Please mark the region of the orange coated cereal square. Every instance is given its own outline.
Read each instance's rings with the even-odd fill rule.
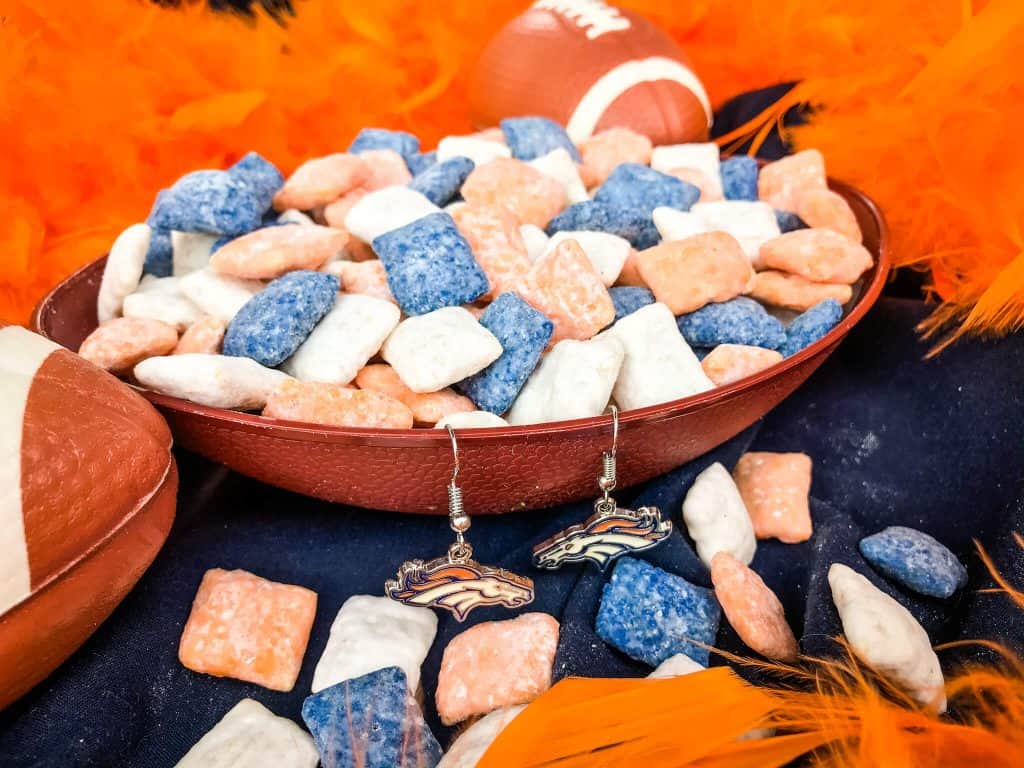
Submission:
[[[776,538],[786,543],[796,543],[808,540],[812,534],[812,524],[809,507],[812,463],[810,457],[802,453],[749,452],[741,456],[733,472],[733,476],[753,523],[756,535],[758,539]]]

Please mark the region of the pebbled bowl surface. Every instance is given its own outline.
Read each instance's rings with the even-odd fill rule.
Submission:
[[[177,444],[260,481],[325,500],[374,509],[423,514],[447,514],[446,486],[452,470],[451,445],[446,431],[426,429],[388,430],[307,425],[198,405],[184,400],[141,390],[168,420]],[[865,244],[876,260],[841,322],[821,340],[771,368],[733,384],[684,399],[621,413],[618,455],[619,488],[637,484],[700,456],[750,426],[796,389],[821,364],[877,300],[889,272],[888,232],[884,217],[870,198],[847,184],[830,180],[830,186],[846,198],[858,218]],[[611,416],[606,416],[529,426],[464,430],[458,433],[461,467],[459,476],[468,512],[478,514],[541,508],[596,496],[601,452],[610,445]],[[96,326],[95,306],[105,256],[66,278],[41,301],[32,318],[34,330],[74,351]]]

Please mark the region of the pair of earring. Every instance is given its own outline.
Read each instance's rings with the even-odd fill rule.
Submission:
[[[532,602],[535,594],[532,579],[492,566],[481,564],[472,558],[473,550],[464,537],[472,523],[464,508],[461,489],[457,483],[460,466],[457,440],[454,430],[448,426],[454,460],[453,475],[448,486],[450,527],[455,533],[455,540],[445,556],[425,562],[417,559],[403,563],[394,580],[386,581],[385,592],[391,598],[408,605],[442,608],[451,611],[460,622],[474,609],[483,606],[521,607]],[[644,551],[664,541],[672,531],[672,521],[663,519],[658,507],[641,507],[636,510],[620,508],[611,494],[617,482],[618,409],[614,404],[611,408],[612,424],[612,448],[602,453],[602,472],[597,482],[603,495],[594,502],[594,514],[584,522],[567,528],[533,547],[533,564],[540,569],[556,569],[570,563],[593,562],[602,570],[612,561],[623,554]]]

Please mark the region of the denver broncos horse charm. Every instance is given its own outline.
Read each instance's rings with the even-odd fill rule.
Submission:
[[[621,555],[642,551],[653,547],[669,536],[672,530],[672,522],[661,518],[660,511],[655,507],[642,507],[635,511],[614,506],[613,511],[602,511],[602,499],[595,504],[596,513],[583,523],[569,527],[534,547],[533,552],[534,563],[538,568],[556,569],[566,564],[592,561],[602,570],[613,560]]]

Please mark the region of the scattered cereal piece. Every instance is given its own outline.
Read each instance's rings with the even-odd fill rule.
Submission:
[[[458,157],[468,158],[476,166],[481,166],[500,158],[512,158],[511,150],[504,143],[500,143],[474,136],[450,136],[441,139],[438,145],[437,154],[437,162],[442,162]]]
[[[334,276],[310,271],[295,271],[278,278],[247,302],[228,325],[223,344],[224,355],[249,357],[268,367],[275,367],[292,355],[309,335],[320,320],[333,306],[339,287],[338,280]]]
[[[207,571],[203,577],[180,641],[179,660],[187,669],[220,677],[230,677],[280,691],[291,691],[296,682],[316,611],[317,594],[303,587],[269,581],[242,570],[229,571],[217,568]]]
[[[364,196],[351,207],[344,219],[345,228],[353,235],[366,243],[370,243],[383,234],[405,226],[425,216],[440,212],[440,208],[432,203],[420,193],[406,186],[398,186],[375,191]]]
[[[609,582],[604,586],[596,623],[597,634],[606,642],[633,658],[655,667],[676,654],[684,653],[702,666],[707,666],[709,655],[708,646],[713,646],[717,634],[721,611],[712,591],[692,584],[684,579],[640,560],[625,556],[618,560]]]
[[[473,255],[485,274],[490,287],[487,295],[496,296],[514,288],[529,271],[531,263],[515,216],[503,206],[468,203],[459,207],[452,215],[456,225],[471,247]]]
[[[650,164],[651,168],[667,174],[674,169],[693,169],[701,172],[711,186],[708,190],[714,198],[722,199],[722,187],[720,175],[720,154],[718,146],[713,142],[705,142],[658,146],[653,149]]]
[[[368,191],[373,191],[391,186],[409,184],[413,177],[409,170],[403,157],[397,152],[391,149],[377,149],[361,152],[358,157],[370,167],[370,175],[363,183],[363,187]]]
[[[458,735],[436,768],[475,768],[487,750],[496,738],[521,711],[525,705],[520,705],[496,710],[479,719]]]
[[[755,158],[745,155],[737,155],[720,162],[720,172],[724,198],[728,200],[758,201],[758,164]]]
[[[758,198],[774,207],[786,211],[795,211],[797,194],[808,189],[822,189],[827,188],[824,159],[821,153],[815,149],[807,149],[762,166],[758,179]]]
[[[926,631],[904,606],[877,588],[863,576],[843,564],[834,563],[828,573],[828,580],[847,640],[855,654],[864,662],[902,687],[920,704],[942,713],[947,708],[943,676],[939,662]]]
[[[325,225],[341,230],[345,228],[345,220],[352,208],[371,191],[365,187],[361,186],[348,191],[332,202],[323,207],[322,215]]]
[[[782,210],[775,209],[776,221],[782,234],[800,229],[804,229],[808,228],[807,223],[794,213]]]
[[[639,274],[660,302],[667,305],[674,315],[679,315],[694,311],[710,302],[723,302],[743,294],[752,278],[753,272],[749,261],[735,238],[725,232],[708,232],[677,241],[668,242],[639,252],[636,258]]]
[[[187,354],[219,354],[226,326],[220,319],[212,315],[201,315],[181,336],[172,354],[176,355]]]
[[[678,653],[666,659],[657,666],[651,673],[647,675],[648,679],[659,679],[679,677],[685,675],[703,671],[707,668],[694,660],[684,653]]]
[[[388,149],[395,151],[407,161],[419,153],[420,143],[416,136],[408,132],[376,128],[362,128],[349,147],[348,152],[359,156],[366,151]]]
[[[444,417],[435,424],[435,428],[445,428],[450,425],[453,429],[491,428],[509,426],[508,422],[501,417],[488,411],[469,411],[460,413],[454,413]]]
[[[354,389],[345,385],[316,382],[301,382],[287,378],[268,397],[261,415],[271,418],[343,427],[410,429],[414,423],[411,411],[399,401],[381,392]]]
[[[547,249],[549,238],[543,229],[531,224],[524,224],[519,226],[519,232],[526,249],[529,259],[531,263],[537,260]]]
[[[968,575],[967,570],[957,557],[946,547],[930,535],[912,528],[900,526],[890,526],[880,532],[862,539],[859,544],[860,551],[870,564],[883,574],[915,592],[932,597],[947,598],[967,584]]]
[[[652,214],[652,219],[663,241],[683,240],[697,234],[701,234],[710,231],[704,222],[693,213],[663,206],[655,209]]]
[[[632,163],[626,163],[615,168],[606,180],[596,191],[594,195],[595,202],[613,207],[638,210],[648,215],[657,207],[665,206],[685,211],[690,209],[700,196],[700,191],[697,187],[643,165]]]
[[[721,344],[731,344],[755,346],[771,349],[778,349],[786,341],[786,332],[781,322],[767,312],[761,304],[749,298],[741,296],[724,302],[707,304],[693,312],[682,315],[677,319],[677,325],[684,339],[690,346],[715,347]]]
[[[324,266],[321,271],[334,275],[339,278],[343,293],[350,294],[360,294],[396,303],[387,282],[386,271],[382,262],[377,259],[359,262],[349,261],[335,261]]]
[[[813,306],[793,320],[787,328],[787,339],[779,351],[786,357],[793,355],[822,338],[833,328],[837,325],[842,317],[842,306],[834,299],[826,299]]]
[[[182,276],[203,268],[208,265],[214,244],[221,238],[217,235],[199,232],[185,232],[173,231],[170,233],[172,248],[172,274],[176,276]]]
[[[121,232],[111,247],[102,275],[97,302],[97,317],[101,324],[113,319],[121,314],[124,299],[138,288],[142,276],[151,235],[151,229],[147,224],[139,223],[130,226]]]
[[[124,317],[145,318],[156,320],[172,326],[179,332],[184,331],[198,319],[201,313],[196,305],[179,292],[139,291],[124,298],[122,313]]]
[[[436,205],[444,206],[457,196],[462,185],[475,168],[474,162],[467,157],[457,156],[437,163],[415,177],[408,186],[414,190],[419,192]]]
[[[757,539],[776,538],[785,543],[797,543],[808,540],[813,533],[809,507],[812,463],[810,457],[801,453],[749,452],[740,457],[733,471],[733,476],[751,518]]]
[[[288,376],[282,372],[264,367],[251,359],[211,354],[186,353],[171,356],[151,357],[135,366],[133,373],[140,384],[151,390],[211,407],[246,410],[262,409],[270,395]]]
[[[538,158],[556,149],[562,148],[566,150],[574,162],[580,162],[581,158],[579,152],[563,127],[551,119],[543,117],[518,117],[503,119],[499,124],[514,158],[526,161]]]
[[[274,196],[273,206],[278,212],[291,208],[306,210],[332,202],[347,192],[360,186],[370,178],[372,172],[370,166],[356,155],[347,153],[336,153],[311,159],[303,163],[289,176],[284,185]]]
[[[653,293],[645,287],[633,286],[621,286],[608,289],[615,308],[615,320],[617,321],[643,307],[656,302]]]
[[[798,275],[772,270],[767,270],[755,274],[749,293],[750,296],[766,304],[801,311],[805,311],[819,302],[832,298],[844,305],[852,299],[852,289],[850,285],[839,283],[828,283],[814,282]]]
[[[264,210],[259,193],[244,181],[225,171],[202,170],[185,174],[168,189],[161,192],[147,221],[154,229],[212,233],[233,236],[242,235],[261,226]]]
[[[472,203],[504,205],[515,215],[520,223],[530,223],[543,228],[567,203],[565,191],[560,183],[520,160],[500,158],[476,168],[463,184],[461,192],[466,201]]]
[[[439,159],[437,150],[426,153],[419,153],[406,158],[407,167],[414,177],[418,175],[436,163]],[[460,155],[465,153],[456,153]]]
[[[694,168],[681,167],[665,171],[666,174],[696,187],[700,192],[697,202],[710,202],[723,200],[720,183],[708,176],[704,171]]]
[[[180,281],[180,291],[200,309],[203,313],[213,315],[226,324],[230,322],[244,305],[265,287],[261,281],[245,280],[219,274],[209,267],[183,277]]]
[[[507,411],[537,364],[553,333],[553,323],[543,314],[532,307],[514,292],[500,294],[484,311],[478,322],[497,338],[503,349],[502,355],[485,369],[459,383],[457,388],[472,399],[478,408],[500,415]]]
[[[816,282],[853,284],[874,262],[869,251],[860,244],[830,229],[802,229],[787,233],[766,242],[760,248],[760,260],[764,267],[797,274]]]
[[[491,332],[479,324],[469,312],[461,307],[446,307],[423,315],[409,318],[401,322],[385,343],[381,352],[382,357],[393,366],[405,384],[416,393],[435,392],[480,371],[496,360],[502,353],[501,345]]]
[[[835,231],[858,243],[862,243],[863,237],[856,216],[843,196],[829,189],[812,188],[799,192],[796,197],[795,213],[812,228],[823,228]]]
[[[760,248],[763,244],[778,237],[780,233],[773,209],[765,203],[759,202],[731,201],[710,202],[693,205],[692,212],[703,224],[708,231],[724,231],[735,237],[754,266],[759,269]]]
[[[361,369],[356,378],[356,385],[365,390],[381,392],[401,402],[411,411],[415,422],[423,424],[434,424],[439,420],[450,415],[475,411],[475,406],[469,398],[458,394],[452,389],[447,387],[435,392],[417,393],[408,388],[390,365],[380,364],[372,364]]]
[[[599,132],[581,143],[580,148],[583,163],[589,174],[592,181],[588,186],[595,186],[603,183],[616,167],[624,163],[650,164],[652,152],[652,144],[649,138],[628,128],[617,127]]]
[[[796,639],[786,619],[784,608],[776,595],[764,582],[759,575],[727,552],[721,551],[713,557],[710,565],[715,594],[724,614],[743,642],[754,651],[767,658],[787,662],[795,661],[800,654]]]
[[[312,695],[303,702],[302,716],[316,743],[324,768],[435,768],[443,751],[425,721],[417,700],[409,690],[404,673],[397,667],[388,667],[337,684]]]
[[[578,167],[566,149],[559,148],[530,161],[529,165],[557,181],[562,185],[569,203],[575,203],[590,199],[579,173]]]
[[[659,235],[651,217],[643,211],[612,206],[591,200],[572,205],[560,213],[548,223],[546,231],[549,236],[561,231],[591,231],[606,232],[624,237],[634,248],[648,248],[658,243]]]
[[[300,226],[290,225],[263,228],[232,240],[214,253],[210,260],[210,266],[218,273],[245,279],[273,279],[295,270],[315,270],[341,251],[348,240],[348,233],[343,230],[320,226]]]
[[[720,552],[727,552],[746,565],[750,563],[756,551],[756,544],[754,528],[748,511],[733,479],[729,473],[720,463],[716,462],[700,473],[687,493],[682,506],[683,518],[690,536],[694,541],[700,559],[709,567],[714,556]]]
[[[717,346],[701,359],[702,368],[710,380],[718,387],[728,385],[766,369],[785,359],[778,351],[756,346],[725,343]]]
[[[547,613],[529,612],[512,619],[477,624],[455,636],[445,648],[437,684],[436,703],[439,716],[444,724],[452,725],[475,715],[485,714],[504,707],[528,703],[550,688],[553,663],[559,637],[559,623]]]
[[[232,768],[243,765],[249,768],[317,768],[319,756],[312,738],[291,719],[276,716],[256,700],[246,698],[239,702],[209,731],[199,740],[177,764],[174,768]]]
[[[120,317],[110,320],[97,327],[81,344],[77,354],[97,366],[117,375],[127,373],[139,362],[151,357],[165,355],[171,352],[178,342],[178,333],[173,326],[153,319]]]
[[[571,239],[576,241],[600,275],[605,286],[611,286],[616,282],[629,255],[631,247],[628,241],[616,235],[603,232],[579,231],[559,231],[549,239],[548,248],[553,249],[563,241]]]
[[[259,210],[264,211],[270,209],[275,194],[284,184],[285,180],[279,169],[256,152],[250,151],[227,170],[228,174],[246,184],[257,198]]]
[[[704,373],[699,361],[680,334],[672,314],[663,303],[655,303],[639,309],[616,323],[604,335],[612,335],[621,342],[626,354],[614,389],[614,397],[620,408],[629,410],[667,402],[709,390],[714,386]]]

